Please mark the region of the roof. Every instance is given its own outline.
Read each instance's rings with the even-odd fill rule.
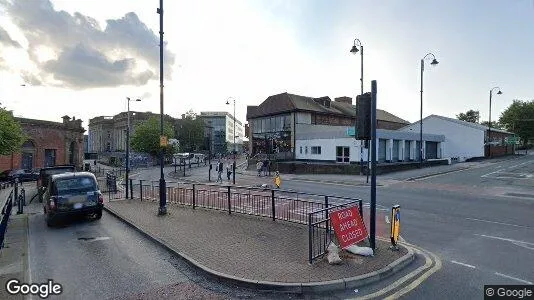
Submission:
[[[424,118],[423,117],[423,121],[430,118],[437,118],[446,121],[451,122],[465,126],[485,131],[490,129],[488,128],[490,127],[481,124],[469,122],[457,119],[442,116],[436,115],[433,114]],[[507,134],[513,134],[513,133],[500,129],[495,128],[491,128],[492,133],[493,132],[499,132]],[[417,124],[420,122],[418,121],[400,129],[398,130],[401,130],[412,125]]]
[[[328,96],[317,98],[309,97],[286,93],[279,94],[270,96],[262,103],[258,106],[247,106],[247,119],[248,119],[296,111],[306,111],[327,114],[331,114],[345,116],[354,118],[356,115],[356,106],[348,103],[332,101]],[[406,124],[410,123],[384,110],[377,109],[377,120],[384,121]]]
[[[93,173],[87,172],[64,172],[66,173],[55,174],[51,175],[52,179],[55,180],[65,178],[84,177],[91,177],[96,178]]]

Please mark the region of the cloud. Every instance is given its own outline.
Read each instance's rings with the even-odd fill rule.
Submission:
[[[42,79],[52,78],[64,85],[78,89],[127,85],[144,85],[151,79],[156,79],[159,67],[159,38],[132,11],[120,19],[111,19],[106,21],[107,26],[103,30],[95,19],[77,12],[73,14],[63,11],[56,10],[50,0],[17,0],[10,3],[2,1],[13,23],[18,26],[28,41],[28,53],[30,58],[38,67]],[[171,78],[171,68],[175,60],[174,54],[166,50],[165,59],[166,77]],[[39,57],[42,46],[56,53],[57,58],[43,62]]]
[[[17,48],[21,48],[21,45],[16,41],[12,39],[11,38],[7,31],[0,26],[0,44],[5,44],[3,45],[11,46]]]
[[[53,74],[54,79],[61,81],[74,88],[108,87],[122,85],[135,85],[137,86],[146,84],[149,79],[153,77],[154,73],[150,70],[146,70],[141,72],[133,72],[135,65],[135,59],[129,58],[115,60],[111,60],[102,53],[83,44],[79,44],[74,47],[65,49],[61,53],[56,60],[49,60],[43,64],[43,70],[48,73]]]
[[[26,71],[21,73],[21,77],[24,83],[28,84],[32,86],[38,86],[42,85],[42,80],[36,75]]]

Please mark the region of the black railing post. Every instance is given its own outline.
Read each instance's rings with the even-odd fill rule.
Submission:
[[[362,200],[359,200],[358,202],[359,212],[362,219],[363,221],[363,205]]]
[[[271,191],[271,200],[272,204],[271,202],[272,208],[272,218],[274,222],[276,219],[275,202],[275,191],[273,188]]]
[[[312,213],[309,213],[308,216],[308,225],[309,243],[309,262],[311,265],[313,256],[312,251],[313,247],[312,234]]]
[[[195,189],[196,185],[194,184],[192,185],[193,189],[193,195],[192,199],[193,209],[195,209],[196,205],[196,187]]]
[[[231,187],[229,186],[227,186],[228,203],[228,211],[230,215],[231,213]]]
[[[329,203],[328,202],[329,198],[328,196],[324,196],[324,203],[326,210],[325,209],[324,219],[326,220],[328,217],[328,211],[329,213],[328,207]]]
[[[26,206],[25,195],[25,190],[23,186],[21,189],[21,194],[22,198],[23,206]]]
[[[133,194],[133,179],[129,179],[130,181],[130,186],[129,184],[130,190],[130,199],[134,199]]]
[[[140,199],[142,202],[143,198],[143,183],[142,185],[143,180],[139,180],[140,184]]]

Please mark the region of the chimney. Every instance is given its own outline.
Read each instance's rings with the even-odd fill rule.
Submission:
[[[65,124],[66,124],[70,121],[70,117],[66,115],[62,117],[64,125]]]
[[[351,97],[343,96],[341,97],[339,97],[335,98],[335,102],[342,103],[351,104],[352,106],[352,99]]]
[[[185,116],[187,115],[183,114],[182,115],[182,119],[185,119]]]

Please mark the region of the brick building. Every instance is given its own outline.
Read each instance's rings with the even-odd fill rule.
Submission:
[[[14,117],[20,123],[24,133],[27,137],[20,152],[5,156],[0,156],[0,170],[15,169],[32,169],[65,164],[71,164],[81,168],[83,161],[83,136],[85,131],[82,126],[82,120],[67,116],[62,116],[63,122],[55,122],[40,120]]]
[[[313,98],[286,93],[270,96],[258,106],[247,106],[248,135],[251,147],[250,151],[252,155],[259,153],[276,153],[279,157],[296,158],[296,142],[298,138],[311,132],[329,132],[333,130],[342,131],[349,127],[353,127],[356,119],[355,107],[352,103],[352,97],[339,97],[332,100],[328,97]],[[377,128],[382,129],[396,130],[410,123],[386,111],[377,109]]]

